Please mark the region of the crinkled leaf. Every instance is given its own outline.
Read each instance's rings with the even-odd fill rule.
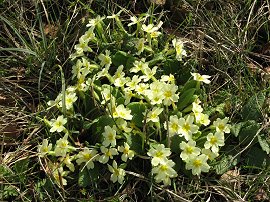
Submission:
[[[189,89],[185,91],[181,94],[179,98],[178,105],[177,105],[179,110],[181,111],[182,110],[185,108],[194,101],[195,97],[194,99],[194,96],[193,96],[196,90],[195,88],[190,88],[192,89]]]
[[[127,53],[123,51],[118,51],[115,53],[116,54],[112,56],[112,62],[115,66],[119,67],[117,66],[123,65],[125,66],[127,62],[128,58],[129,58]]]
[[[134,66],[133,64],[135,61],[135,57],[131,56],[130,56],[126,62],[126,67],[128,70]]]
[[[231,127],[231,135],[232,133],[235,137],[239,137],[238,136],[240,132],[240,131],[245,123],[246,122],[239,122],[241,123],[233,124]]]
[[[143,124],[145,118],[143,114],[143,111],[144,113],[146,109],[146,105],[144,103],[134,102],[127,105],[127,106],[131,111],[132,116],[133,114],[132,122],[138,127],[143,127],[144,122]]]
[[[225,110],[225,103],[222,103],[218,105],[215,107],[215,112],[218,112],[221,116],[225,116],[224,112]]]
[[[178,154],[182,153],[181,152],[180,148],[180,144],[182,141],[186,141],[185,140],[184,138],[179,136],[180,135],[175,135],[171,137],[170,147],[172,152],[174,152]]]
[[[257,122],[253,120],[248,120],[250,121],[246,121],[243,125],[239,133],[239,140],[242,145],[246,145],[250,143],[256,134],[260,127],[260,126]],[[254,141],[253,143],[255,143]]]
[[[25,173],[27,172],[29,165],[29,159],[24,159],[17,161],[14,166],[15,174],[16,172],[16,177],[18,177],[20,181],[20,182],[25,183],[27,175],[26,177]]]
[[[186,82],[182,90],[181,89],[181,93],[183,93],[190,89],[191,89],[195,88],[196,90],[197,82],[198,81],[193,80],[189,80],[191,81]]]
[[[6,186],[3,186],[0,194],[2,194],[2,199],[8,199],[10,197],[18,196],[19,194],[19,193],[14,186],[8,185],[4,185]]]
[[[84,187],[90,186],[94,184],[93,183],[97,181],[98,180],[99,168],[98,164],[95,164],[95,167],[92,169],[88,169],[85,167],[81,172],[80,170],[79,175],[78,182],[79,186]]]
[[[253,166],[261,168],[270,165],[270,160],[269,155],[260,148],[254,146],[250,148],[247,154],[244,159],[245,159],[245,163],[249,166]]]
[[[263,135],[258,135],[258,140],[261,147],[263,151],[265,151],[268,155],[270,153],[270,149],[269,144],[265,136]]]
[[[115,123],[112,117],[111,117],[107,115],[103,115],[105,116],[100,116],[100,117],[92,121],[94,122],[90,127],[92,132],[89,138],[91,138],[91,140],[88,140],[94,143],[99,142],[102,140],[102,135],[100,134],[104,132],[104,127],[109,125],[110,126],[112,127]]]
[[[266,98],[265,95],[265,93],[261,92],[259,92],[251,97],[244,106],[242,110],[242,115],[245,121],[246,120],[257,120],[261,118],[262,118],[262,108]]]
[[[20,174],[25,172],[28,168],[29,163],[29,159],[21,159],[23,160],[16,161],[15,166],[14,164],[14,169],[17,174]]]
[[[221,175],[222,174],[223,174],[229,170],[239,162],[238,158],[234,158],[234,160],[232,155],[226,155],[222,157],[217,163],[214,167],[215,170],[217,174]]]
[[[152,60],[148,61],[149,67],[151,67],[155,65],[157,63],[162,61],[163,59],[164,61],[164,57],[162,53],[157,53],[159,54],[156,54]]]
[[[169,73],[173,74],[177,73],[178,69],[180,65],[179,61],[170,59],[168,59],[164,62],[163,69],[163,73],[167,75],[171,74]]]
[[[144,140],[146,139],[141,136],[142,135],[129,133],[127,135],[125,132],[124,136],[125,135],[127,142],[127,143],[130,147],[130,149],[135,151],[136,153],[141,154],[143,153],[144,149]]]

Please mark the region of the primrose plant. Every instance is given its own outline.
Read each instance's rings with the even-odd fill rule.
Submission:
[[[75,51],[70,57],[74,64],[71,70],[72,74],[72,84],[60,93],[55,100],[47,102],[50,108],[57,107],[60,115],[55,118],[44,118],[45,122],[49,127],[52,134],[49,139],[44,139],[42,145],[38,146],[39,158],[47,160],[51,173],[58,185],[66,185],[68,182],[67,178],[71,173],[79,175],[84,170],[93,171],[98,167],[98,179],[102,180],[107,174],[112,182],[124,183],[131,173],[136,172],[132,169],[139,161],[147,161],[152,164],[147,173],[143,169],[140,174],[152,176],[156,183],[170,186],[172,179],[183,173],[177,164],[183,164],[185,169],[194,175],[200,176],[203,172],[207,173],[211,168],[211,163],[219,154],[220,147],[224,146],[224,135],[230,133],[230,127],[228,118],[216,118],[211,121],[208,114],[204,112],[203,104],[200,99],[202,90],[200,89],[201,85],[210,83],[210,76],[192,72],[185,83],[180,83],[177,79],[177,70],[185,69],[184,61],[188,54],[184,47],[184,43],[180,38],[165,35],[162,30],[162,21],[158,21],[150,15],[131,16],[129,22],[120,19],[121,12],[111,16],[91,18],[86,26],[85,34],[80,37],[79,42],[75,47]]]

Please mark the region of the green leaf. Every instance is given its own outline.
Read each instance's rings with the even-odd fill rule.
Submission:
[[[240,144],[246,145],[250,143],[256,134],[260,127],[260,126],[257,122],[253,120],[249,120],[249,121],[244,122],[243,126],[239,133],[239,138]]]
[[[145,112],[146,108],[146,104],[138,102],[134,102],[127,105],[127,106],[131,111],[132,116],[133,114],[132,122],[134,122],[137,127],[143,127],[143,123],[145,116],[144,118],[143,112]]]
[[[129,133],[128,134],[124,133],[125,137],[126,137],[127,143],[130,147],[130,149],[135,151],[136,153],[141,154],[144,152],[144,139],[146,139],[141,136],[142,135]]]
[[[176,155],[172,157],[172,160],[175,162],[175,166],[172,168],[174,168],[176,172],[180,172],[183,173],[183,171],[187,171],[185,168],[185,162],[183,161],[182,160],[179,155]],[[189,172],[184,172],[184,174],[189,174]]]
[[[166,59],[163,65],[162,71],[160,73],[167,75],[172,74],[176,77],[175,78],[178,82],[178,84],[182,85],[186,83],[190,77],[190,69],[185,66],[182,65],[181,62],[175,59]]]
[[[262,111],[263,105],[265,101],[266,97],[265,98],[265,93],[261,92],[259,92],[251,97],[244,106],[242,110],[242,115],[245,121],[246,120],[257,120],[261,118],[262,118]]]
[[[245,159],[246,164],[249,166],[253,166],[261,168],[265,167],[270,165],[270,159],[268,155],[260,148],[258,148],[254,146],[255,147],[251,147],[244,159]]]
[[[195,90],[198,82],[194,80],[189,80],[191,81],[187,81],[184,86],[182,90],[180,91],[184,93],[185,92],[190,89],[195,88]]]
[[[17,174],[19,174],[23,173],[28,169],[29,159],[23,159],[18,161],[17,161],[14,166],[14,169]]]
[[[29,163],[29,159],[24,159],[17,161],[14,166],[14,170],[16,174],[16,177],[19,177],[19,181],[22,183],[26,183],[25,182],[27,178],[26,171],[27,173]]]
[[[105,116],[99,116],[101,117],[97,118],[96,124],[97,122],[97,130],[99,131],[103,131],[104,127],[109,125],[110,126],[112,127],[115,123],[112,117],[111,117],[107,115],[103,115]]]
[[[216,173],[220,175],[223,174],[229,170],[233,167],[238,163],[238,159],[236,157],[234,160],[232,155],[225,155],[221,160],[216,163],[219,163],[215,165],[214,168],[216,172]]]
[[[231,127],[231,132],[235,137],[239,137],[238,136],[242,127],[244,126],[245,122],[239,122],[241,123],[233,124]]]
[[[84,121],[83,124],[83,129],[87,130],[91,128],[92,125],[98,122],[98,119],[96,119],[92,121]]]
[[[97,164],[94,165],[96,166],[92,169],[88,169],[85,167],[80,173],[79,171],[79,175],[78,182],[79,186],[83,187],[92,186],[94,182],[96,182],[98,179],[98,174],[100,170],[99,165]]]
[[[174,153],[179,154],[181,153],[180,147],[180,143],[183,141],[185,141],[185,140],[184,138],[179,136],[180,135],[175,135],[171,137],[170,147],[172,152],[176,152]]]
[[[195,99],[194,96],[193,96],[196,90],[195,88],[190,88],[192,89],[189,89],[185,91],[180,95],[178,105],[177,105],[180,112],[182,110],[192,103],[194,100]]]
[[[215,107],[215,112],[218,112],[221,116],[225,116],[224,111],[225,107],[225,103],[222,103],[218,105]]]
[[[162,61],[163,59],[164,61],[164,55],[161,53],[157,53],[159,54],[156,54],[152,60],[148,61],[149,67],[151,67],[155,65],[157,63]]]
[[[269,144],[265,136],[266,135],[258,135],[258,140],[261,147],[263,151],[265,151],[268,155],[270,153],[270,149]]]
[[[95,142],[101,142],[102,138],[102,137],[101,133],[104,132],[104,127],[109,125],[110,126],[112,127],[115,123],[113,118],[107,115],[103,115],[105,116],[100,116],[100,117],[92,121],[94,122],[90,127],[92,132],[90,138],[92,139],[88,141]]]
[[[129,58],[127,53],[123,51],[118,51],[115,53],[116,54],[112,56],[112,62],[115,66],[119,67],[117,66],[123,65],[125,66]]]
[[[5,185],[3,189],[3,197],[4,199],[8,199],[10,197],[18,196],[19,194],[15,187],[10,185]]]
[[[135,61],[135,57],[131,56],[130,56],[126,62],[126,67],[128,70],[134,66],[133,64]]]
[[[84,187],[88,186],[89,184],[90,186],[90,178],[88,172],[88,171],[86,168],[84,169],[80,172],[79,171],[79,175],[78,182],[79,186]]]

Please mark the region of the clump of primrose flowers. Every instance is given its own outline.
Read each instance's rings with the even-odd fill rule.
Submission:
[[[209,115],[204,112],[203,105],[200,99],[200,85],[211,83],[210,76],[192,72],[188,81],[183,85],[179,84],[173,73],[165,74],[166,62],[173,61],[176,65],[172,67],[180,69],[184,67],[184,61],[188,54],[183,41],[179,38],[172,36],[167,37],[162,31],[162,21],[157,21],[150,15],[131,16],[128,24],[122,23],[120,12],[111,16],[91,18],[87,24],[85,34],[80,37],[79,43],[75,45],[75,51],[70,57],[74,64],[71,69],[73,82],[55,100],[47,102],[49,106],[58,108],[60,115],[49,120],[44,119],[51,133],[59,137],[54,143],[46,139],[38,147],[38,154],[40,158],[48,158],[52,161],[49,166],[58,185],[64,185],[68,184],[66,176],[71,172],[82,172],[83,169],[94,170],[96,165],[110,172],[109,179],[114,183],[124,184],[128,172],[124,169],[132,169],[127,165],[141,161],[151,161],[151,173],[157,183],[161,183],[166,186],[171,184],[172,180],[183,173],[175,168],[176,162],[173,161],[172,156],[180,158],[186,169],[191,171],[193,175],[200,175],[204,172],[208,172],[211,168],[210,164],[219,154],[220,147],[224,146],[225,135],[231,132],[228,118],[218,118],[211,123]],[[74,124],[75,120],[87,120],[92,133],[88,139],[80,139],[80,128]],[[90,100],[96,104],[91,106],[93,108],[98,106],[99,114],[95,116],[89,111],[83,113],[81,108],[87,109],[90,94]],[[117,32],[111,31],[112,25]]]

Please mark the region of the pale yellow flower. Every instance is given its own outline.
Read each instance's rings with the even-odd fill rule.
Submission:
[[[105,126],[104,128],[104,132],[102,134],[104,138],[104,139],[102,143],[105,147],[108,147],[110,145],[113,147],[115,147],[116,143],[116,130],[115,130],[111,127],[109,126]]]
[[[70,171],[74,172],[75,170],[74,163],[73,165],[72,161],[74,158],[75,157],[70,157],[68,153],[65,157],[61,157],[60,160],[62,162],[68,167]]]
[[[179,131],[180,134],[185,137],[186,140],[188,141],[192,139],[192,134],[197,133],[199,128],[197,125],[193,124],[194,118],[193,116],[189,115],[188,115],[185,120],[185,118],[180,118],[179,121],[180,128]]]
[[[118,155],[118,152],[116,148],[107,148],[103,146],[101,146],[100,149],[103,154],[99,157],[99,162],[104,164],[108,162],[110,160],[108,159],[113,159],[114,154],[115,155]]]
[[[50,152],[52,148],[52,144],[50,144],[52,143],[48,144],[48,140],[47,139],[43,139],[42,145],[38,145],[38,154],[40,157],[44,157],[46,155]]]
[[[121,104],[116,107],[114,113],[113,111],[113,116],[114,118],[118,118],[118,117],[122,118],[126,120],[131,120],[133,116],[131,114],[131,110],[127,108],[125,108],[123,104]]]
[[[184,46],[182,40],[180,39],[174,38],[172,41],[172,43],[176,51],[176,58],[178,61],[182,61],[182,57],[187,55],[185,49],[184,51]]]
[[[118,146],[118,151],[123,153],[121,156],[122,161],[126,162],[128,158],[129,159],[132,159],[134,156],[134,151],[130,149],[130,146],[126,143],[125,142],[123,146]]]
[[[110,51],[109,50],[105,50],[105,54],[100,54],[98,57],[98,58],[101,62],[100,65],[101,67],[105,66],[105,68],[109,68],[112,63],[110,55]]]
[[[146,120],[146,122],[151,122],[149,121],[155,122],[153,123],[159,122],[159,116],[163,110],[163,108],[155,107],[153,109],[146,114],[147,113],[142,113],[145,115],[147,115]]]
[[[123,184],[124,178],[125,174],[126,176],[125,170],[121,169],[123,168],[118,168],[116,161],[114,159],[112,166],[110,165],[108,165],[108,168],[111,173],[112,173],[111,176],[110,180],[114,183],[118,181],[118,183]]]
[[[231,125],[227,124],[229,120],[229,119],[230,118],[226,117],[223,119],[217,118],[217,120],[213,122],[213,126],[215,127],[217,132],[230,133],[230,126]]]
[[[94,167],[94,161],[98,159],[97,151],[94,149],[90,150],[89,148],[84,148],[84,150],[79,152],[77,155],[77,159],[76,162],[78,165],[82,165],[80,164],[85,163],[88,170],[89,169],[93,169]]]
[[[65,125],[67,123],[67,119],[63,117],[65,116],[62,115],[61,116],[57,116],[59,117],[55,120],[56,119],[52,119],[50,122],[51,126],[50,132],[56,132],[54,131],[61,132],[64,130],[65,130],[64,124]]]
[[[186,169],[188,170],[192,170],[192,174],[195,175],[200,175],[202,171],[203,172],[208,172],[210,168],[211,167],[207,164],[208,156],[204,154],[202,154],[198,156],[191,156],[186,162]]]
[[[191,75],[195,78],[192,78],[196,81],[205,82],[203,83],[209,84],[211,81],[208,79],[212,77],[211,76],[205,75],[201,75],[198,73],[191,73]]]
[[[207,140],[204,145],[205,149],[211,149],[213,153],[218,153],[219,149],[219,147],[223,146],[225,145],[224,140],[224,133],[222,132],[216,132],[215,134],[211,133],[210,132],[207,136]]]
[[[137,53],[139,56],[144,50],[144,46],[145,40],[146,39],[142,38],[138,40],[136,44],[136,48],[138,52]]]
[[[153,166],[157,166],[158,165],[166,159],[167,159],[168,155],[169,157],[171,153],[170,148],[164,148],[166,147],[162,144],[160,144],[156,145],[153,149],[152,147],[147,153],[148,156],[153,157],[151,161],[151,163]]]
[[[172,160],[164,159],[160,164],[153,168],[152,171],[153,174],[157,174],[156,175],[154,179],[155,179],[157,183],[163,182],[164,185],[170,185],[171,183],[171,178],[177,177],[177,173],[176,172],[173,168],[173,167],[175,164]]]
[[[68,134],[65,134],[65,136],[56,141],[55,151],[55,155],[57,156],[61,156],[63,157],[67,155],[65,154],[69,151],[70,151],[71,148],[67,139],[68,139]]]
[[[183,141],[180,144],[180,148],[182,151],[180,155],[181,159],[184,161],[186,161],[193,156],[198,156],[200,153],[201,149],[197,147],[196,146],[196,142],[193,140],[188,141],[187,143]]]

